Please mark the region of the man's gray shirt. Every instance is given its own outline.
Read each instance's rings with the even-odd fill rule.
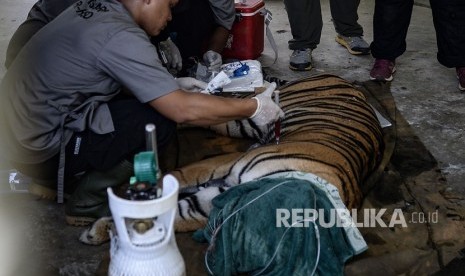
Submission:
[[[119,93],[122,86],[127,87],[141,102],[145,103],[178,89],[177,83],[161,64],[147,34],[137,25],[122,4],[114,0],[86,0],[77,2],[40,30],[25,46],[7,72],[0,86],[1,153],[17,162],[33,164],[43,162],[60,152],[60,143],[67,143],[73,132],[89,129],[100,135],[114,131],[112,119],[106,102]]]

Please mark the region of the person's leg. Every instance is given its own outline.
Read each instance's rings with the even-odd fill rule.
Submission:
[[[356,55],[367,54],[371,51],[369,45],[363,38],[363,28],[358,22],[358,13],[357,11],[360,0],[330,0],[330,4],[332,19],[337,33],[336,37],[336,41],[348,49],[349,53]]]
[[[112,101],[108,103],[115,129],[114,132],[107,134],[97,134],[89,130],[74,134],[72,140],[67,144],[66,151],[66,176],[70,177],[83,171],[92,170],[104,171],[113,167],[123,160],[126,160],[132,163],[134,155],[139,152],[146,150],[146,145],[145,126],[150,123],[156,124],[158,152],[163,152],[175,134],[176,124],[160,114],[147,104],[140,103],[137,99],[133,98],[124,99]]]
[[[393,80],[393,74],[396,70],[395,65],[396,58],[403,54],[406,49],[406,36],[410,22],[414,0],[375,0],[375,9],[373,21],[373,33],[374,39],[370,46],[372,55],[376,60],[370,72],[370,80],[389,81]]]
[[[323,24],[322,19],[320,1],[318,0],[284,0],[285,7],[287,12],[291,30],[292,38],[289,42],[289,49],[294,50],[309,48],[314,50],[320,42],[322,28]]]
[[[72,192],[74,188],[70,186],[76,175],[80,175],[88,171],[106,171],[125,161],[132,164],[134,155],[141,151],[145,151],[146,142],[145,137],[145,125],[149,123],[155,124],[157,128],[157,138],[158,152],[162,153],[174,136],[176,129],[176,123],[162,116],[147,104],[143,104],[133,98],[110,101],[109,106],[112,117],[115,131],[107,134],[97,134],[89,130],[74,134],[66,146],[65,157],[65,191]],[[37,184],[51,190],[47,191],[38,187],[32,189],[38,189],[36,194],[46,198],[53,199],[56,195],[56,185],[59,160],[59,153],[50,159],[38,164],[24,164],[12,162],[13,167],[30,178]]]
[[[465,1],[459,0],[430,0],[432,11],[434,24],[436,32],[438,51],[437,57],[439,62],[443,65],[450,68],[453,67],[465,67],[465,33],[463,30],[465,26]]]
[[[437,57],[438,61],[443,65],[450,68],[455,67],[459,83],[458,87],[461,91],[465,91],[465,33],[463,29],[465,25],[465,1],[461,0],[430,0],[436,34],[438,50]]]
[[[363,36],[363,30],[362,26],[358,23],[358,19],[359,19],[357,10],[360,2],[360,0],[330,0],[330,5],[332,20],[334,24],[336,32],[341,35],[350,37],[355,36]]]
[[[68,224],[79,226],[88,224],[100,217],[109,216],[110,212],[107,200],[107,187],[116,188],[129,181],[130,177],[134,175],[133,170],[133,161],[134,155],[142,151],[146,151],[146,139],[145,126],[150,123],[155,124],[157,131],[157,144],[159,153],[166,148],[176,129],[174,122],[164,117],[148,105],[140,103],[135,99],[125,99],[110,102],[109,106],[115,128],[114,132],[102,135],[96,134],[89,130],[75,134],[66,148],[66,162],[65,169],[68,180],[77,173],[85,171],[75,184],[76,188],[66,203],[65,213]]]
[[[178,47],[181,53],[183,60],[192,57],[196,57],[201,58],[205,50],[208,41],[214,29],[215,24],[214,16],[208,0],[195,1],[193,0],[180,0],[173,10],[173,20],[168,24],[168,28],[172,35],[172,39]]]
[[[381,59],[394,60],[405,52],[406,48],[406,37],[411,17],[414,0],[376,0],[373,21],[373,41],[371,44],[371,48],[372,56],[377,59]]]
[[[202,0],[198,1],[194,0],[180,0],[177,5],[173,8],[172,14],[173,18],[171,22],[168,23],[167,29],[173,42],[175,43],[179,50],[182,58],[182,70],[176,74],[179,77],[183,77],[187,76],[192,77],[196,76],[197,63],[202,61],[203,54],[206,50],[210,37],[212,34],[216,23],[215,22],[213,13],[208,0]]]
[[[285,7],[287,12],[291,30],[292,38],[288,43],[289,47],[293,52],[290,57],[290,69],[300,71],[310,70],[312,66],[311,58],[312,50],[315,49],[320,42],[322,28],[323,24],[322,20],[321,11],[320,0],[284,0]]]

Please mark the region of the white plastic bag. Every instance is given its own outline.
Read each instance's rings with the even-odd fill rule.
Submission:
[[[263,76],[261,68],[261,63],[256,60],[245,60],[236,62],[223,64],[220,69],[225,72],[231,80],[231,82],[223,87],[223,92],[248,92],[253,91],[257,87],[263,87]],[[244,65],[249,66],[247,74],[239,76],[234,76],[234,71],[239,68]]]

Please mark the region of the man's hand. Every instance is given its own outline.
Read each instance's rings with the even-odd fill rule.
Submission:
[[[191,77],[183,77],[181,78],[177,78],[176,80],[179,86],[184,90],[192,92],[197,92],[203,90],[205,90],[207,86],[207,83],[204,82]]]
[[[222,64],[222,58],[220,54],[212,50],[210,50],[203,54],[203,59],[209,71],[214,71],[219,72]]]
[[[160,51],[165,54],[168,69],[173,68],[171,69],[175,69],[179,72],[182,68],[182,58],[180,52],[178,48],[173,41],[169,38],[168,39],[159,43]]]
[[[265,126],[274,122],[283,117],[284,117],[284,113],[279,106],[275,104],[271,97],[273,93],[276,88],[276,83],[273,82],[264,92],[252,98],[257,101],[257,108],[254,114],[250,117],[254,123],[260,126]]]

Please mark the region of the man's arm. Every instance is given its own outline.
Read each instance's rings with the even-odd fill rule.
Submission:
[[[209,44],[209,50],[203,54],[203,59],[209,70],[214,71],[219,71],[220,67],[222,64],[222,60],[221,53],[226,45],[229,34],[229,31],[225,28],[221,26],[217,26],[214,31],[210,39]]]
[[[177,90],[166,95],[151,101],[150,105],[162,114],[178,123],[182,123],[203,126],[213,125],[237,119],[243,119],[252,116],[257,108],[257,101],[253,99],[242,99],[228,98],[197,93],[188,92],[181,90]]]
[[[204,53],[203,58],[209,70],[214,71],[218,71],[222,63],[222,59],[221,54],[226,45],[227,41],[235,19],[235,5],[234,1],[228,0],[210,0],[210,6],[213,12],[215,18],[216,26],[212,34],[208,43],[208,51]]]
[[[211,37],[208,45],[208,49],[220,53],[222,52],[227,42],[229,35],[229,30],[221,26],[217,26],[214,31]]]

